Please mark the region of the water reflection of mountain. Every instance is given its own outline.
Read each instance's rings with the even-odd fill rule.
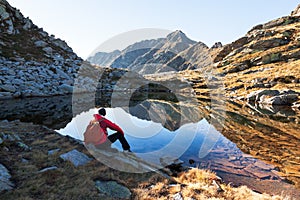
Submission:
[[[300,185],[300,152],[299,148],[300,144],[300,116],[298,115],[288,107],[275,107],[271,108],[272,111],[239,102],[228,102],[226,108],[226,118],[222,134],[237,145],[244,153],[248,153],[259,159],[269,162],[278,167],[276,173],[285,176],[299,187]]]
[[[286,177],[299,186],[300,182],[300,152],[299,148],[300,144],[300,114],[288,107],[280,107],[264,108],[239,102],[227,102],[225,107],[217,107],[212,110],[212,101],[203,101],[180,97],[180,101],[178,101],[168,93],[154,94],[149,93],[145,96],[138,93],[129,100],[121,97],[123,93],[119,93],[118,98],[114,99],[114,105],[118,105],[127,112],[139,118],[149,120],[160,123],[166,128],[174,131],[184,124],[192,122],[197,122],[204,118],[218,130],[227,138],[236,144],[243,152],[270,163],[278,167],[274,172]],[[1,106],[0,119],[14,120],[18,119],[25,122],[32,122],[45,125],[54,129],[59,129],[65,127],[71,120],[73,116],[97,106],[111,107],[112,103],[110,98],[111,94],[106,92],[101,99],[95,102],[95,94],[89,94],[82,95],[72,100],[72,96],[40,98],[34,98],[18,100],[0,101]],[[77,110],[72,107],[72,103],[77,105]],[[168,98],[161,96],[166,94]]]

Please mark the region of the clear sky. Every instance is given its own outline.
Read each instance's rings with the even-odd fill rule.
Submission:
[[[172,30],[181,30],[190,38],[197,41],[201,41],[210,46],[219,40],[224,44],[232,42],[242,36],[255,25],[266,22],[279,17],[289,15],[292,10],[300,3],[298,0],[184,0],[179,1],[177,0],[7,0],[14,7],[20,9],[24,16],[29,18],[37,25],[49,33],[66,41],[80,57],[85,58],[100,45],[111,38],[119,34],[137,29],[148,28]]]

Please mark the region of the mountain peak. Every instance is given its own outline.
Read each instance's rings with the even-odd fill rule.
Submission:
[[[167,37],[166,37],[168,41],[175,42],[180,42],[195,43],[195,41],[190,40],[181,30],[177,30],[167,35]]]

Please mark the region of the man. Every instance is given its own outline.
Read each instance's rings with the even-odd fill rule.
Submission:
[[[108,140],[112,143],[113,143],[117,140],[119,140],[121,144],[124,151],[127,152],[131,152],[130,147],[125,137],[124,138],[124,133],[122,129],[117,125],[104,117],[106,114],[106,110],[103,108],[102,108],[98,110],[98,113],[100,114],[94,114],[95,119],[98,121],[101,127],[104,131],[106,135]],[[109,135],[108,136],[107,129],[107,128],[117,131],[116,133]],[[98,144],[100,145],[96,145],[96,147],[102,148],[102,145],[106,145],[104,144]]]

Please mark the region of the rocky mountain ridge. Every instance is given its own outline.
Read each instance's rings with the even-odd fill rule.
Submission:
[[[1,67],[0,88],[0,99],[36,96],[43,96],[67,94],[72,93],[72,87],[76,73],[82,61],[64,41],[57,38],[53,35],[50,35],[41,28],[37,27],[29,18],[25,18],[20,11],[14,8],[5,0],[0,0],[0,29],[1,33],[0,38],[0,63]]]
[[[166,38],[162,38],[142,41],[129,46],[125,49],[117,56],[111,56],[115,55],[115,51],[110,53],[99,52],[92,57],[88,58],[88,60],[95,64],[105,67],[120,68],[125,68],[143,74],[152,74],[171,71],[179,71],[187,69],[196,69],[211,63],[208,54],[208,48],[203,42],[196,42],[190,39],[181,31],[177,30],[169,34]],[[110,62],[106,62],[106,60],[110,60]]]

